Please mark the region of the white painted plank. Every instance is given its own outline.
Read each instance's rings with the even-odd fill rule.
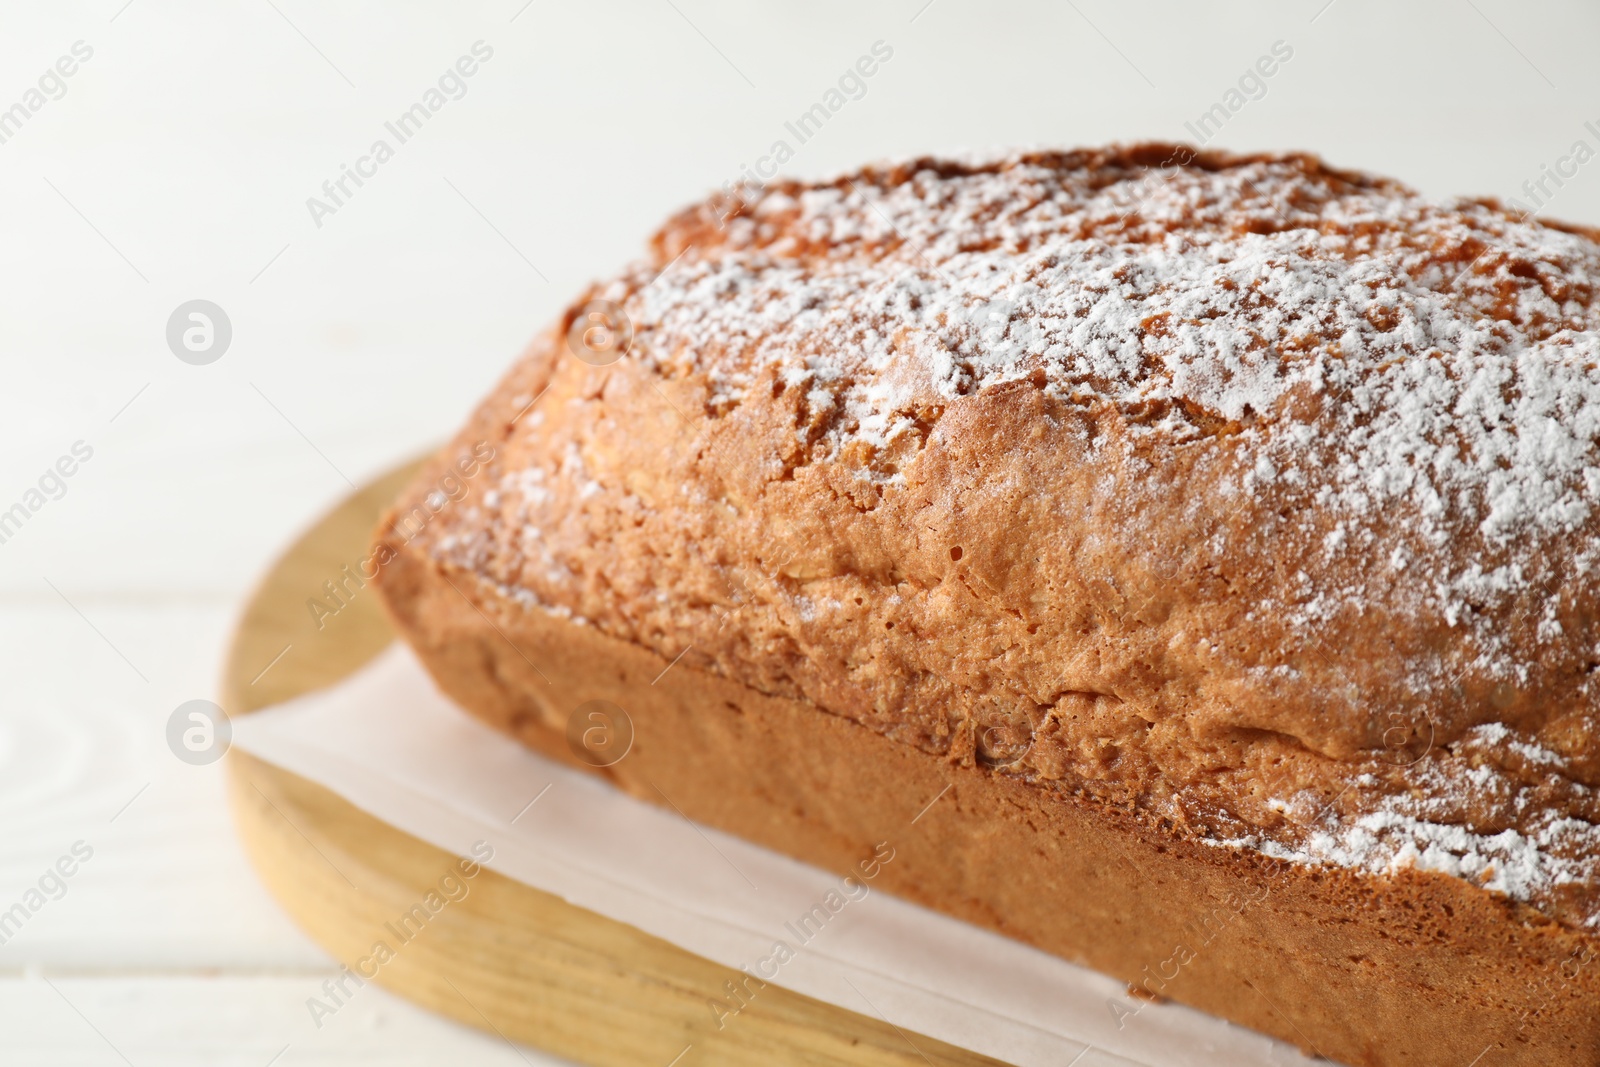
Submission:
[[[525,1046],[513,1046],[490,1031],[479,1031],[417,1009],[375,985],[361,988],[318,1028],[305,1004],[308,998],[320,995],[325,972],[253,977],[144,976],[106,977],[45,973],[0,979],[0,1062],[37,1067],[99,1067],[127,1063],[145,1067],[319,1067],[377,1064],[394,1065],[474,1064],[484,1067],[557,1067],[566,1062]]]
[[[0,972],[35,965],[86,968],[273,968],[322,966],[328,958],[297,931],[261,888],[237,844],[224,802],[221,763],[197,768],[180,762],[165,745],[168,715],[184,700],[212,697],[216,668],[233,612],[215,607],[126,605],[85,598],[77,602],[88,621],[60,602],[0,609],[0,643],[10,664],[27,667],[8,671],[6,700],[0,702],[0,818],[7,830],[0,855],[0,912],[9,908],[45,878],[45,896],[54,895],[0,951]],[[45,873],[80,840],[93,854],[59,890]],[[145,674],[146,682],[91,628],[91,622]]]

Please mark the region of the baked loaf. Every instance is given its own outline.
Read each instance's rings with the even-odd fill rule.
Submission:
[[[1600,581],[1600,235],[1475,201],[1438,204],[1392,181],[1333,169],[1306,155],[1240,156],[1143,145],[964,162],[922,159],[816,184],[779,182],[690,207],[652,238],[647,259],[585,295],[526,354],[379,529],[384,596],[400,628],[447,691],[471,711],[569,763],[568,718],[581,702],[603,696],[628,710],[635,750],[601,772],[645,798],[840,871],[891,839],[902,857],[883,871],[893,891],[1355,1065],[1416,1063],[1600,1064]],[[1140,1000],[1109,1006],[1129,1026]]]

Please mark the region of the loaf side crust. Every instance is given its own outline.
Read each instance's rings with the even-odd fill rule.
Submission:
[[[1088,796],[1038,787],[988,767],[933,757],[805,701],[764,693],[512,600],[472,573],[452,568],[393,538],[380,581],[394,621],[448,695],[479,718],[552,758],[601,775],[631,795],[834,871],[848,872],[886,840],[896,851],[876,882],[893,893],[1120,978],[1137,988],[1195,1006],[1333,1059],[1361,1067],[1470,1063],[1490,1049],[1493,1063],[1578,1067],[1600,1058],[1600,970],[1595,939],[1449,875],[1405,869],[1389,877],[1276,861],[1250,850],[1218,849],[1177,834],[1172,826]],[[624,708],[635,736],[622,761],[599,770],[576,760],[567,735],[572,711],[596,698]],[[1110,1000],[1105,1009],[1126,1028],[1147,1024],[1133,995]]]

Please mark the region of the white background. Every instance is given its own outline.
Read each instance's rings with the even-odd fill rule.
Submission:
[[[294,533],[356,485],[449,433],[532,333],[585,285],[636,255],[654,224],[750,164],[879,39],[895,54],[786,168],[813,177],[879,158],[996,147],[1176,138],[1279,39],[1295,54],[1211,143],[1236,149],[1312,149],[1339,165],[1388,173],[1434,195],[1512,195],[1600,122],[1600,11],[1573,3],[1319,1],[1252,5],[1006,4],[953,0],[764,5],[695,0],[561,4],[543,0],[466,4],[107,0],[0,8],[0,109],[12,105],[80,39],[94,55],[0,150],[0,510],[17,501],[76,440],[95,454],[0,552],[0,911],[80,838],[95,856],[0,954],[0,1062],[36,1064],[268,1064],[365,1063],[540,1062],[370,989],[319,1032],[303,1006],[334,966],[280,914],[245,864],[222,808],[221,766],[190,768],[166,750],[163,724],[179,702],[211,696],[232,616],[258,571]],[[479,39],[495,52],[455,99],[319,229],[305,205]],[[232,347],[209,367],[180,363],[164,342],[168,315],[194,297],[218,302],[233,321]],[[1546,210],[1561,219],[1600,224],[1600,161],[1566,184]]]

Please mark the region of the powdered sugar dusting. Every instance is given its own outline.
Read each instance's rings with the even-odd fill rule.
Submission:
[[[1418,535],[1438,549],[1467,534],[1498,551],[1529,535],[1572,533],[1588,524],[1600,484],[1600,313],[1592,307],[1600,253],[1591,238],[1523,221],[1482,203],[1436,204],[1393,183],[1325,171],[1296,156],[1213,167],[1062,167],[1060,158],[1018,157],[975,169],[932,164],[768,192],[657,276],[648,266],[613,284],[609,296],[625,300],[642,340],[638,355],[669,372],[706,374],[722,407],[734,407],[764,372],[806,388],[823,432],[811,446],[830,456],[856,442],[881,459],[861,465],[860,477],[895,483],[894,442],[958,396],[1041,373],[1048,393],[1080,402],[1112,404],[1134,418],[1134,431],[1181,439],[1219,431],[1242,434],[1259,456],[1239,491],[1318,470],[1316,506],[1370,528],[1392,503],[1406,505]],[[1412,609],[1464,622],[1551,575],[1474,564],[1414,587]],[[1363,606],[1359,591],[1308,587],[1284,611],[1305,626]],[[1352,547],[1341,534],[1322,546],[1330,558]],[[1398,551],[1391,565],[1402,574],[1416,562]],[[1509,678],[1516,670],[1507,653],[1497,666]]]
[[[986,171],[915,169],[895,182],[846,179],[832,186],[757,196],[708,251],[693,247],[657,278],[646,269],[614,285],[645,340],[643,358],[710,377],[719,403],[731,406],[770,368],[787,384],[805,383],[827,426],[819,444],[831,455],[854,440],[882,452],[925,411],[974,391],[1041,372],[1053,394],[1139,413],[1146,432],[1197,434],[1219,422],[1259,437],[1258,479],[1295,476],[1307,442],[1273,430],[1296,395],[1324,399],[1335,414],[1317,436],[1337,435],[1318,505],[1362,516],[1401,500],[1415,508],[1425,536],[1441,546],[1465,528],[1500,546],[1530,530],[1572,531],[1588,521],[1600,482],[1600,345],[1590,299],[1600,259],[1591,239],[1515,219],[1482,204],[1437,205],[1388,182],[1350,183],[1289,160],[1263,160],[1215,170],[1178,166],[1162,171],[1073,169],[1016,159]],[[1466,571],[1433,589],[1434,608],[1451,614],[1475,596],[1509,591],[1528,576]],[[861,476],[895,481],[895,465],[868,463]]]
[[[1269,856],[1300,864],[1341,866],[1381,875],[1408,869],[1439,872],[1468,881],[1521,902],[1538,902],[1560,886],[1588,887],[1597,875],[1596,853],[1600,851],[1600,827],[1578,819],[1554,816],[1532,835],[1509,829],[1491,834],[1476,833],[1463,826],[1432,822],[1384,809],[1310,835],[1299,848],[1258,836],[1206,841],[1216,846],[1253,848]],[[1600,929],[1600,914],[1591,914],[1580,920],[1587,928]]]
[[[961,399],[1016,382],[1030,383],[1056,403],[1116,417],[1122,440],[1160,455],[1226,440],[1208,474],[1221,498],[1270,501],[1284,537],[1304,532],[1281,578],[1254,586],[1249,618],[1278,620],[1309,648],[1338,620],[1367,619],[1410,642],[1393,653],[1407,714],[1443,739],[1415,765],[1356,780],[1340,808],[1283,793],[1287,824],[1217,840],[1285,858],[1382,872],[1407,867],[1445,872],[1555,911],[1564,887],[1593,885],[1600,849],[1588,793],[1600,648],[1587,575],[1600,559],[1600,309],[1600,247],[1591,235],[1524,220],[1485,202],[1436,203],[1392,182],[1329,170],[1308,157],[1203,158],[1175,167],[1169,146],[1147,148],[886,166],[812,187],[790,182],[745,192],[735,215],[708,204],[664,229],[651,258],[594,294],[622,304],[634,327],[631,359],[664,380],[692,378],[705,385],[707,418],[725,417],[772,387],[803,400],[793,432],[809,462],[828,461],[880,497],[905,486],[907,466]],[[1322,722],[1281,731],[1323,757],[1381,716],[1358,694]],[[547,474],[579,485],[578,501],[621,491],[590,478],[575,451]],[[545,501],[549,483],[532,470],[507,473],[506,490],[532,506]],[[1247,667],[1286,686],[1316,666],[1281,662]],[[1564,917],[1600,923],[1600,899],[1592,892]],[[527,557],[559,570],[535,531],[522,539]],[[1136,479],[1117,488],[1132,499],[1142,490]]]

